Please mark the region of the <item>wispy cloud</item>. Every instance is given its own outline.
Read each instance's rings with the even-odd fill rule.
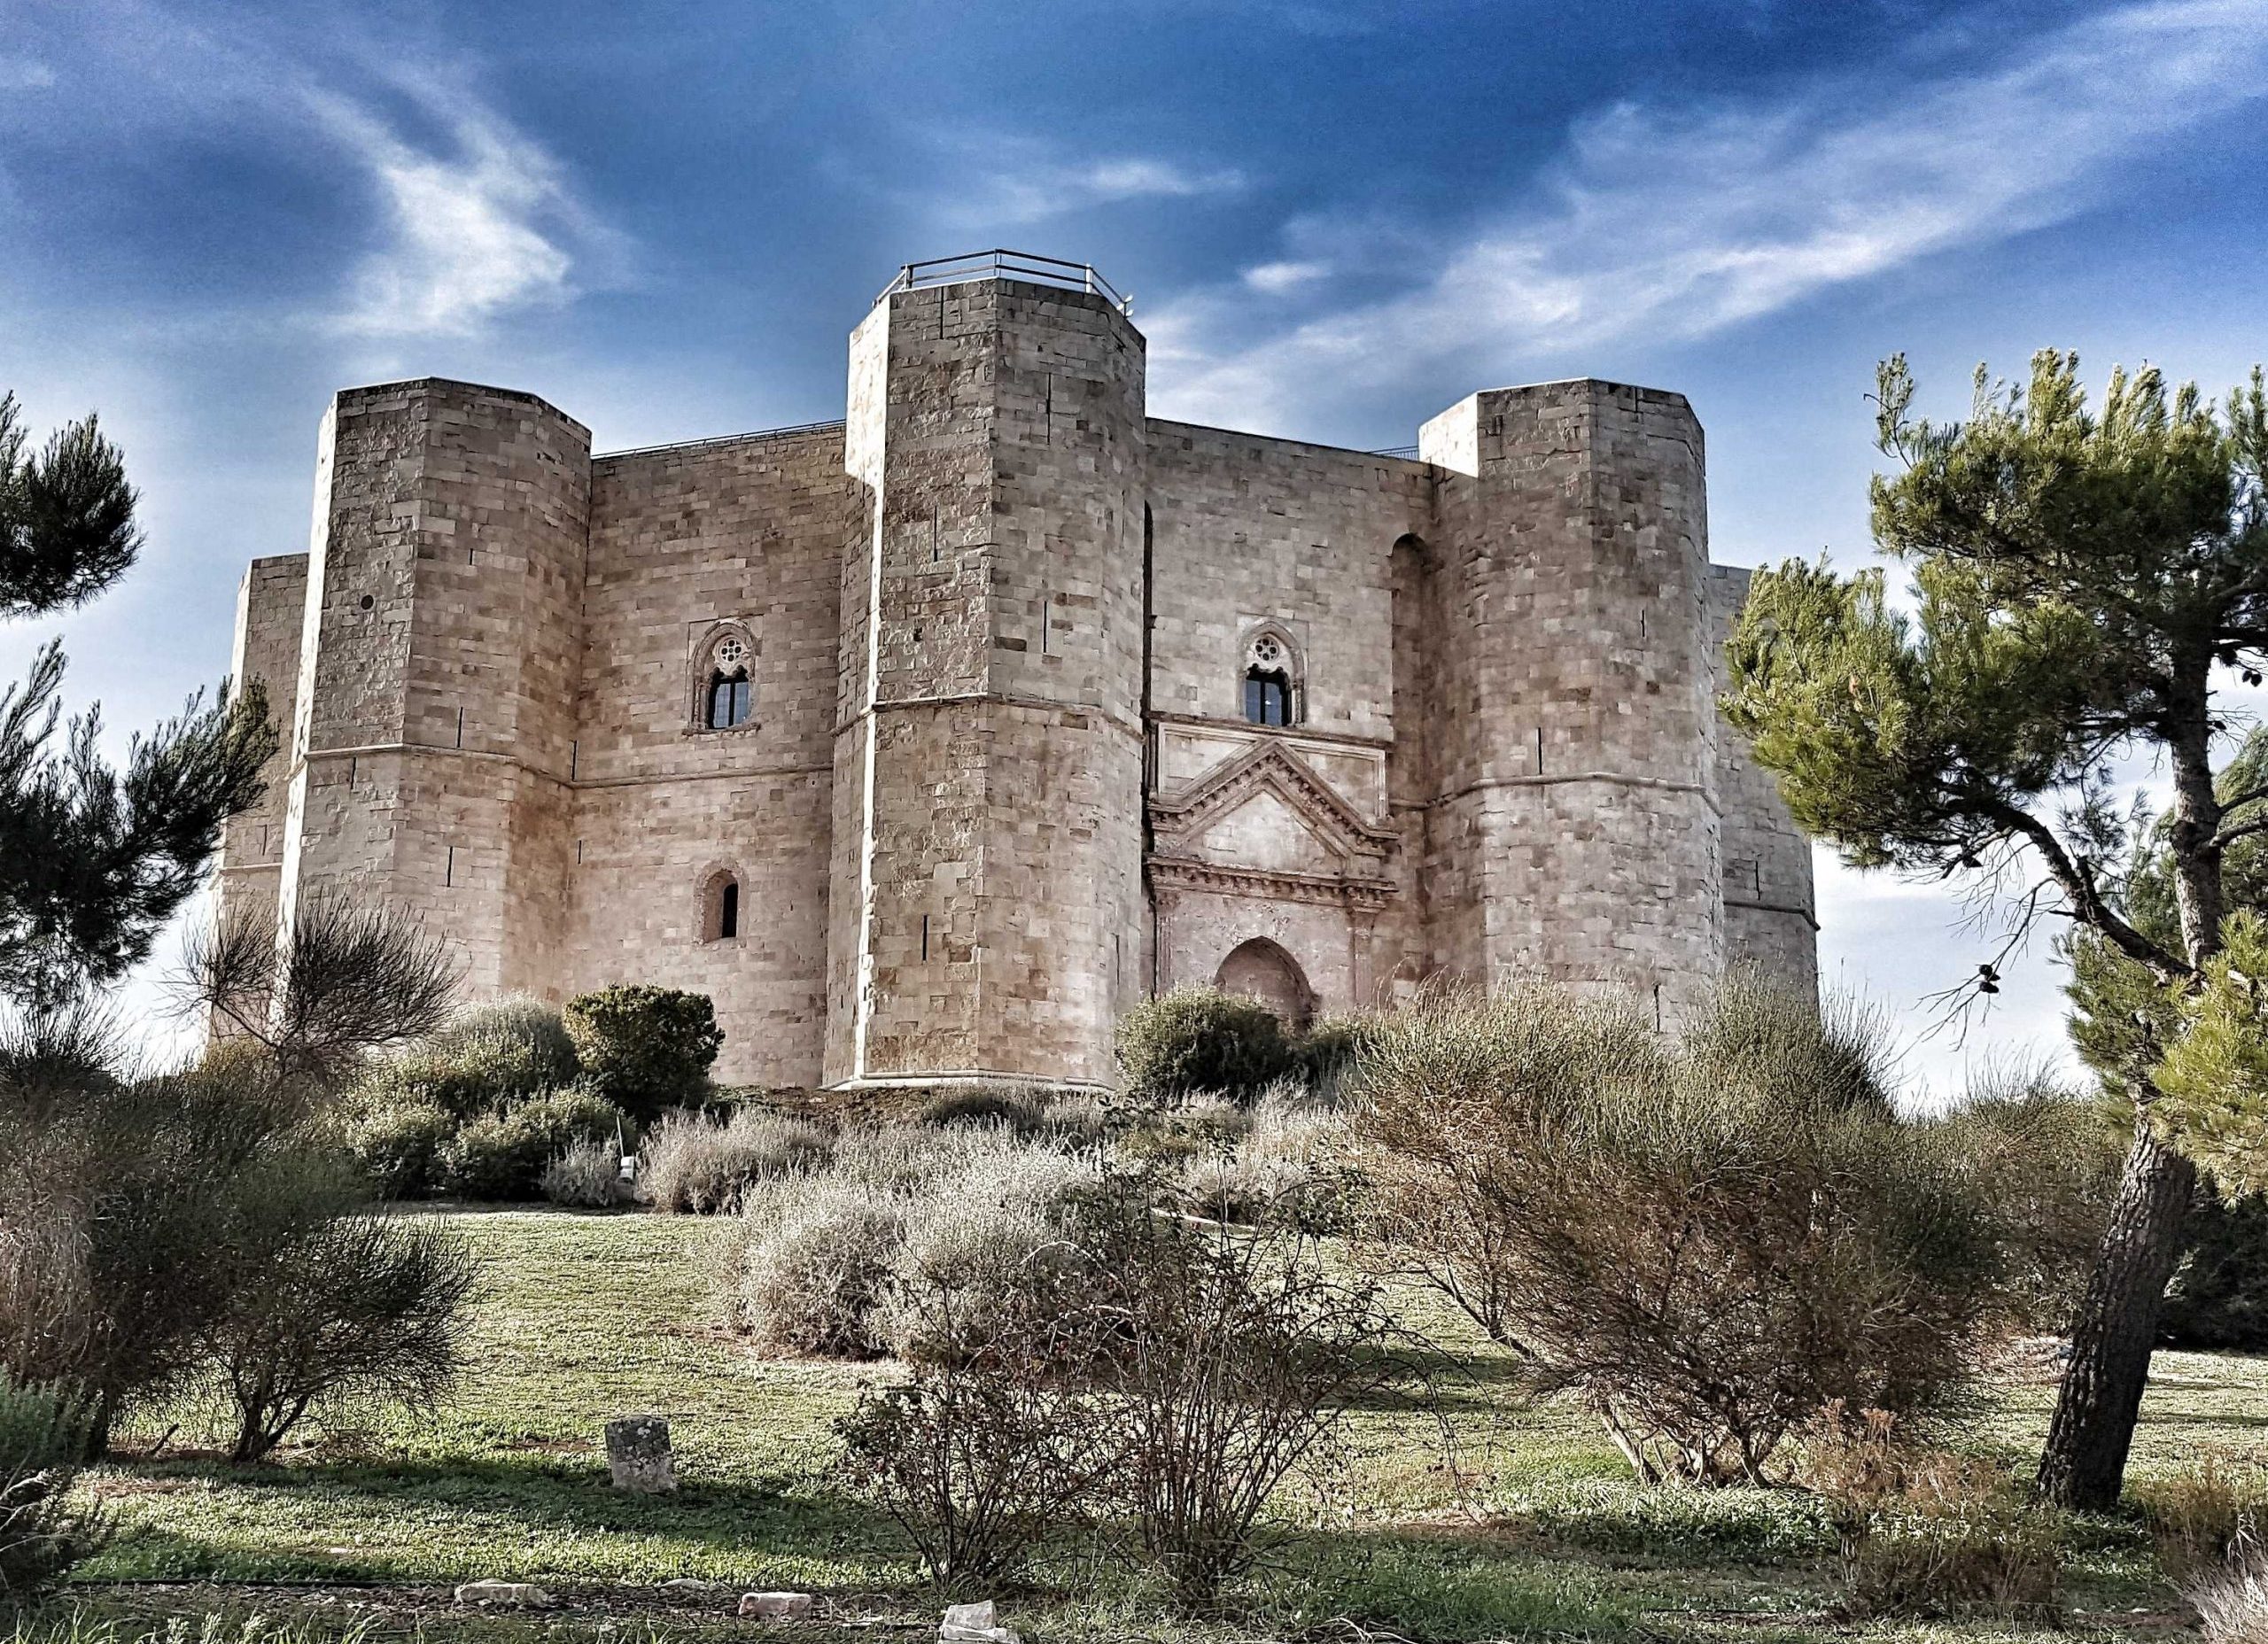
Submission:
[[[1195,167],[1160,156],[1129,154],[1066,158],[1044,144],[1026,139],[960,135],[942,140],[938,146],[967,166],[967,185],[951,190],[946,213],[960,226],[1029,224],[1084,209],[1146,198],[1186,198],[1237,192],[1246,187],[1246,176],[1235,168]]]
[[[54,69],[47,63],[30,58],[0,56],[0,91],[44,90],[56,85],[57,77]]]
[[[1530,199],[1433,248],[1430,275],[1386,295],[1334,308],[1320,282],[1247,280],[1149,316],[1154,378],[1177,415],[1264,417],[1325,392],[1363,392],[1432,375],[1454,356],[1459,378],[1533,371],[1535,362],[1624,337],[1688,337],[1775,311],[1835,285],[1884,274],[1947,249],[1998,239],[2067,218],[2117,188],[2120,164],[2268,89],[2268,6],[2256,0],[2182,0],[2115,9],[2023,43],[2004,66],[1878,90],[1853,81],[1819,85],[1790,100],[1681,112],[1622,103],[1583,119]],[[1279,299],[1275,330],[1255,296]]]
[[[460,336],[472,334],[511,312],[561,306],[574,295],[587,262],[605,260],[614,240],[579,203],[559,161],[542,145],[453,85],[447,95],[414,84],[413,96],[436,120],[439,140],[416,143],[365,105],[330,91],[309,91],[307,101],[322,127],[368,174],[384,213],[383,233],[353,275],[348,305],[333,318],[340,330],[370,336]]]

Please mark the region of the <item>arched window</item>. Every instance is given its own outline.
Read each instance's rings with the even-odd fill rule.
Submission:
[[[703,941],[711,942],[737,940],[740,919],[741,888],[736,877],[728,872],[720,872],[711,878],[703,889]]]
[[[700,701],[699,725],[709,730],[731,729],[748,723],[752,713],[751,647],[744,635],[730,629],[713,641],[708,649],[706,678]]]
[[[1262,631],[1247,644],[1243,686],[1244,717],[1250,724],[1270,726],[1286,726],[1297,722],[1293,660],[1288,646],[1281,636],[1271,631]]]

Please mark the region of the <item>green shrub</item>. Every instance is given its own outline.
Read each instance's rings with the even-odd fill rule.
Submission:
[[[534,1097],[496,1113],[479,1115],[464,1124],[442,1148],[440,1160],[443,1190],[459,1198],[484,1200],[520,1200],[540,1197],[542,1173],[555,1157],[580,1140],[612,1140],[626,1127],[623,1112],[596,1092],[579,1086]]]
[[[430,1197],[440,1190],[442,1152],[460,1125],[458,1120],[439,1105],[415,1097],[392,1101],[372,1090],[363,1091],[341,1126],[346,1150],[377,1197],[391,1201]]]
[[[824,1163],[832,1149],[832,1138],[811,1121],[741,1105],[722,1118],[681,1109],[664,1114],[642,1140],[639,1153],[639,1196],[664,1211],[701,1214],[735,1211],[751,1183]]]
[[[2193,1207],[2186,1231],[2186,1252],[2168,1289],[2161,1325],[2162,1343],[2201,1350],[2258,1351],[2268,1347],[2268,1195],[2257,1195],[2231,1203],[2202,1192]]]
[[[715,1021],[713,1006],[708,996],[643,985],[619,985],[574,998],[566,1006],[563,1018],[586,1078],[595,1090],[640,1122],[650,1121],[669,1107],[698,1105],[709,1093],[708,1074],[718,1054],[723,1036]]]
[[[1213,1093],[1239,1103],[1250,1103],[1272,1083],[1297,1071],[1299,1054],[1275,1013],[1254,1001],[1207,989],[1183,989],[1137,1004],[1119,1020],[1116,1051],[1129,1095],[1143,1100],[1169,1101],[1199,1093]]]
[[[1317,1019],[1300,1038],[1298,1047],[1303,1076],[1310,1088],[1324,1101],[1335,1100],[1344,1078],[1364,1050],[1374,1041],[1378,1027],[1370,1016],[1336,1016]]]
[[[207,1338],[216,1387],[235,1431],[231,1460],[251,1463],[264,1459],[306,1415],[377,1400],[428,1412],[454,1385],[462,1363],[475,1270],[473,1256],[461,1237],[434,1218],[335,1213],[307,1221],[290,1236],[274,1241],[258,1283],[245,1286]]]
[[[461,1121],[574,1082],[579,1071],[577,1051],[557,1010],[532,999],[508,999],[461,1012],[446,1028],[377,1068],[368,1083],[379,1097],[437,1105]]]
[[[61,1581],[77,1562],[97,1549],[106,1530],[98,1513],[74,1504],[71,1485],[89,1439],[86,1415],[80,1407],[57,1394],[21,1385],[0,1371],[0,1602],[19,1606],[40,1597]]]

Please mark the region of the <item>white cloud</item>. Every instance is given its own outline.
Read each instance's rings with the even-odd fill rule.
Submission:
[[[321,123],[370,174],[387,214],[385,238],[355,271],[349,304],[334,320],[343,331],[373,336],[468,335],[509,312],[563,305],[576,293],[578,264],[603,251],[610,239],[578,203],[559,162],[541,145],[454,88],[447,97],[411,88],[439,121],[446,141],[420,147],[362,105],[328,93],[310,93],[307,100]]]
[[[1194,168],[1155,156],[1122,155],[1064,159],[1042,145],[1024,140],[959,136],[947,139],[940,145],[949,150],[982,153],[986,160],[968,187],[951,191],[948,215],[960,224],[1028,224],[1082,209],[1144,198],[1183,198],[1235,192],[1246,187],[1246,177],[1234,168]]]
[[[1324,313],[1250,343],[1255,314],[1232,293],[1216,292],[1150,316],[1151,358],[1174,415],[1262,418],[1326,389],[1363,393],[1428,372],[1454,355],[1459,378],[1527,370],[1528,362],[1623,337],[1697,336],[1774,311],[1837,284],[1881,274],[1949,248],[1997,239],[2066,218],[2117,186],[2118,166],[2268,89],[2268,7],[2259,0],[2176,0],[2122,7],[2023,43],[2006,65],[1886,91],[1880,81],[1821,85],[1786,103],[1728,105],[1691,112],[1622,103],[1581,120],[1534,198],[1433,251],[1431,275],[1387,298]]]
[[[39,90],[53,87],[58,80],[55,72],[48,64],[33,58],[16,57],[0,57],[0,91]]]
[[[1253,290],[1270,295],[1281,295],[1314,283],[1326,276],[1331,270],[1326,263],[1309,260],[1278,260],[1247,268],[1242,275],[1243,283]]]

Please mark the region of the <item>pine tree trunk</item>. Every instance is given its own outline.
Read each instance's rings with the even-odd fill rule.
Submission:
[[[2074,1319],[2070,1359],[2059,1392],[2035,1486],[2042,1499],[2066,1508],[2104,1511],[2116,1506],[2147,1379],[2166,1286],[2178,1262],[2195,1180],[2194,1166],[2152,1134],[2145,1114],[2138,1119],[2134,1140],[2092,1274]]]

